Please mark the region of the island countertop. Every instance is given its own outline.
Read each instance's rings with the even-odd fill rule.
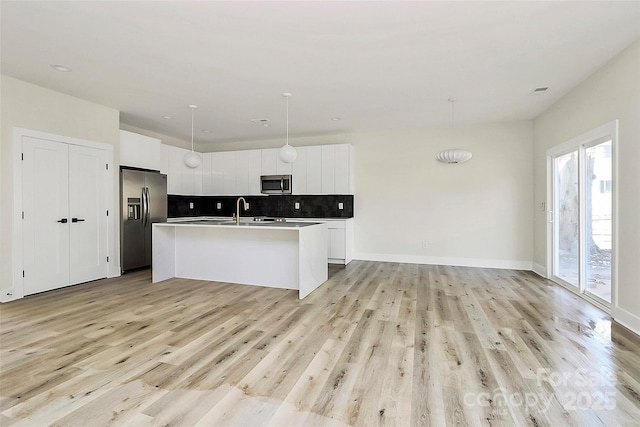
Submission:
[[[289,229],[302,228],[322,224],[321,222],[283,221],[272,221],[258,222],[251,220],[241,220],[239,224],[236,221],[227,219],[195,219],[191,220],[185,220],[157,223],[154,225],[163,226],[195,226],[236,228],[240,227],[254,229],[261,229],[265,228],[272,229]]]
[[[228,218],[207,218],[153,224],[152,279],[154,283],[174,277],[224,282],[298,290],[301,300],[328,279],[327,252],[327,224],[320,222],[256,222],[245,220],[238,224]]]

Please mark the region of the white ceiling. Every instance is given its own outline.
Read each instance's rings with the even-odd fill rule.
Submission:
[[[2,73],[16,78],[120,110],[122,123],[186,140],[190,140],[190,104],[196,104],[196,143],[280,137],[285,132],[285,103],[282,92],[290,92],[290,132],[295,136],[447,125],[451,119],[449,98],[456,97],[456,124],[532,119],[640,36],[640,1],[537,2],[207,2],[177,1],[87,2],[79,1],[55,2],[1,1]],[[62,64],[74,70],[67,74],[51,69],[50,64]],[[271,120],[270,128],[250,122],[258,117]],[[545,95],[531,95],[534,87],[549,86]]]

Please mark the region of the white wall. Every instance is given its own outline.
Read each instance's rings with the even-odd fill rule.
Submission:
[[[640,40],[636,42],[583,82],[534,121],[534,157],[535,201],[537,205],[546,199],[546,150],[561,143],[611,121],[619,119],[618,162],[618,251],[618,293],[613,305],[613,318],[640,334]],[[544,212],[537,212],[534,221],[534,263],[546,266],[546,225]]]
[[[172,137],[162,134],[121,123],[120,125],[120,129],[131,132],[155,138],[160,139],[162,143],[166,145],[170,145],[182,148],[189,149],[191,148],[191,142]],[[204,150],[199,150],[197,145],[195,151],[202,151]]]
[[[13,186],[12,147],[13,127],[18,127],[114,145],[114,163],[118,165],[119,131],[119,111],[27,83],[4,75],[0,75],[1,110],[0,127],[0,180],[1,196],[0,219],[0,288],[7,288],[11,286],[12,268]],[[118,174],[114,175],[114,205],[119,206]],[[117,247],[115,252],[119,259],[119,235],[118,224],[116,220],[115,239]]]
[[[437,162],[434,157],[438,151],[451,147],[450,128],[370,134],[356,134],[350,142],[354,145],[355,169],[355,244],[356,258],[476,266],[530,269],[532,256],[532,122],[510,122],[455,128],[455,148],[464,148],[473,152],[473,158],[466,163],[449,165]],[[427,245],[426,249],[421,246],[424,241]]]

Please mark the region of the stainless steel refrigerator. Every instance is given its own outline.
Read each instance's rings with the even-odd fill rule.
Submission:
[[[167,218],[167,176],[156,172],[120,168],[121,219],[121,268],[123,272],[151,265],[152,244],[152,224],[156,222],[164,222]]]

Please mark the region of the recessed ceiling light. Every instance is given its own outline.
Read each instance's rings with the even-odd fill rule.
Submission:
[[[161,117],[164,117],[162,118],[169,120],[167,119],[172,119],[172,117],[167,115]]]
[[[331,120],[334,121],[339,121],[342,119],[339,117],[332,117]]]
[[[71,68],[61,65],[56,64],[52,64],[51,67],[56,70],[59,71],[64,72],[68,72],[72,71]]]

